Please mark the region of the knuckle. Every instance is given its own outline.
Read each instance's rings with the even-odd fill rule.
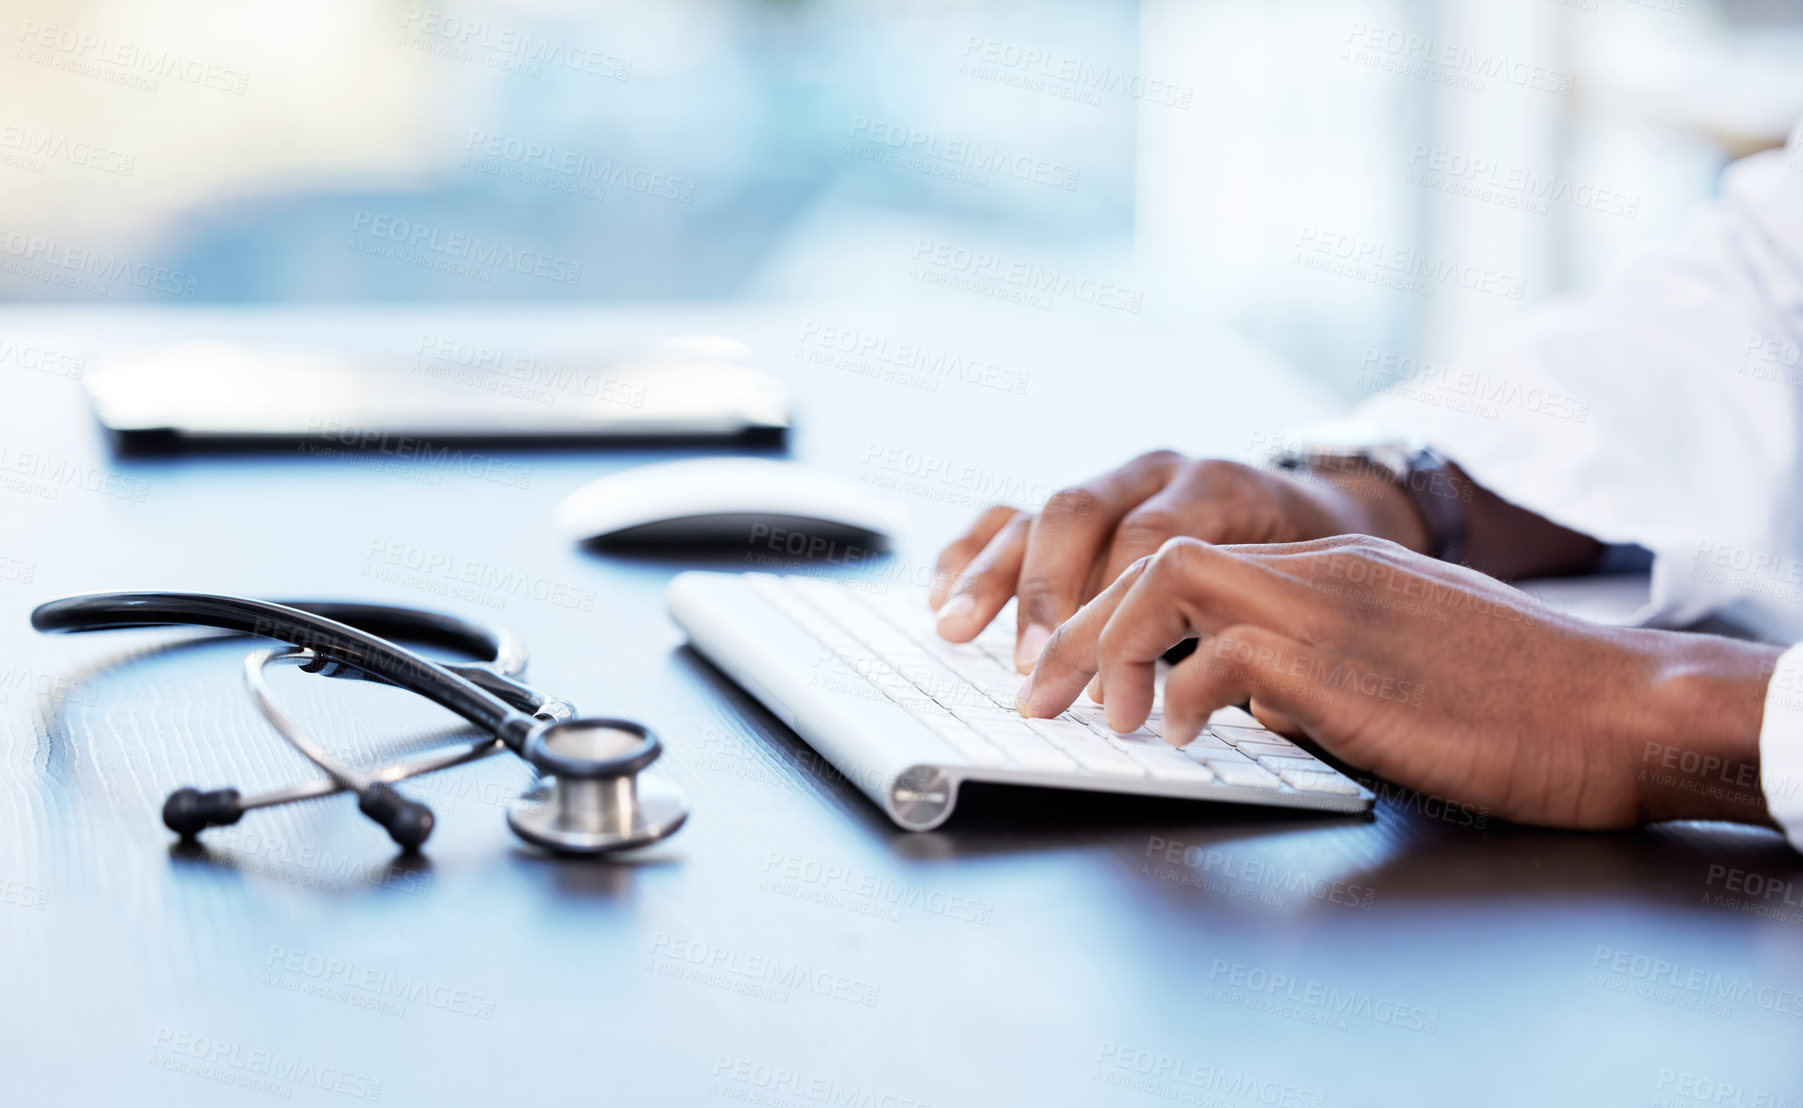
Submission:
[[[1068,582],[1054,574],[1041,572],[1022,575],[1018,583],[1017,592],[1023,603],[1032,603],[1039,600],[1058,596],[1070,590]]]
[[[1230,488],[1248,484],[1262,476],[1259,472],[1242,463],[1221,459],[1207,459],[1195,463],[1195,470],[1198,476],[1207,480],[1210,484]]]
[[[1137,545],[1155,541],[1161,543],[1166,539],[1177,534],[1182,528],[1182,521],[1177,512],[1167,508],[1152,508],[1142,507],[1134,510],[1124,517],[1117,528],[1117,536]]]
[[[1188,460],[1184,455],[1174,450],[1166,448],[1147,452],[1136,457],[1129,465],[1141,467],[1166,467],[1184,463]]]
[[[1041,514],[1046,516],[1066,518],[1087,516],[1099,507],[1100,497],[1088,486],[1074,486],[1056,492],[1046,501]]]
[[[1387,560],[1399,564],[1421,557],[1401,544],[1388,539],[1367,535],[1360,535],[1360,547],[1372,558]]]
[[[1164,541],[1151,559],[1148,571],[1161,577],[1183,577],[1194,569],[1198,560],[1204,556],[1207,545],[1199,540],[1185,536],[1172,536]]]
[[[1247,624],[1235,624],[1227,627],[1221,633],[1221,637],[1237,644],[1248,644],[1252,640],[1259,637],[1259,631],[1254,627]]]
[[[1017,513],[1006,522],[1002,526],[997,533],[997,539],[1010,539],[1028,534],[1032,525],[1034,517],[1025,513]]]

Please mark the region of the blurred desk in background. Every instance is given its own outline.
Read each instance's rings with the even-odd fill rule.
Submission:
[[[347,453],[110,459],[71,372],[119,344],[193,336],[322,341],[411,360],[432,335],[566,361],[637,338],[711,332],[747,341],[796,391],[795,457],[861,479],[909,504],[916,526],[889,559],[833,569],[885,588],[923,579],[936,545],[988,499],[1026,502],[1156,445],[1241,458],[1290,422],[1333,414],[1330,400],[1272,359],[1225,335],[1148,337],[1061,326],[1005,334],[823,305],[625,310],[136,312],[7,309],[0,583],[1,696],[0,979],[8,1090],[18,1102],[241,1103],[248,1088],[304,1102],[482,1103],[583,1095],[617,1103],[881,1104],[1432,1103],[1482,1080],[1481,1102],[1645,1105],[1679,1096],[1684,1076],[1790,1096],[1803,1080],[1796,1034],[1803,1011],[1803,911],[1749,890],[1802,887],[1803,867],[1774,833],[1697,825],[1602,836],[1525,830],[1381,782],[1374,819],[1321,818],[1061,794],[973,793],[946,829],[908,836],[683,644],[662,608],[662,585],[680,568],[758,564],[760,552],[681,560],[596,556],[556,537],[550,511],[561,495],[605,470],[669,455],[631,450],[508,454],[531,478],[505,484],[441,460]],[[534,652],[529,677],[589,712],[646,719],[667,741],[663,770],[690,792],[695,814],[680,835],[628,864],[554,861],[520,846],[502,816],[528,771],[503,757],[420,784],[441,819],[425,858],[406,861],[344,798],[249,816],[198,854],[173,849],[157,810],[173,786],[261,785],[307,774],[255,715],[237,676],[244,644],[149,632],[54,639],[30,631],[29,609],[52,595],[135,586],[441,606],[513,626]],[[363,692],[293,687],[292,701],[331,748],[364,757],[445,729],[445,717]],[[989,382],[927,372],[919,348],[1002,368]],[[30,348],[79,360],[27,365]]]

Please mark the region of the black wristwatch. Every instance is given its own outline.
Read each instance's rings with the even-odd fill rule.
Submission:
[[[1471,482],[1455,473],[1447,460],[1429,447],[1398,441],[1353,445],[1342,442],[1305,442],[1287,444],[1272,453],[1271,463],[1284,470],[1306,469],[1316,473],[1377,477],[1400,488],[1409,499],[1428,534],[1428,553],[1437,559],[1461,563],[1465,554],[1469,527],[1466,508],[1475,492]]]

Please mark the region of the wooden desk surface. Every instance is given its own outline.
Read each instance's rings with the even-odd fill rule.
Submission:
[[[550,507],[584,479],[650,455],[622,452],[517,455],[525,488],[455,465],[378,455],[233,457],[126,463],[109,457],[71,379],[7,364],[0,460],[0,1058],[8,1103],[506,1103],[856,1105],[1796,1104],[1803,1082],[1803,866],[1773,833],[1693,825],[1603,836],[1514,829],[1385,785],[1372,820],[1027,794],[969,794],[953,823],[932,834],[904,835],[777,722],[690,652],[662,611],[661,585],[683,564],[586,554],[555,537]],[[512,839],[501,812],[529,773],[505,757],[447,773],[415,790],[440,816],[425,858],[408,862],[343,798],[248,816],[196,854],[174,849],[157,813],[171,787],[272,784],[307,775],[251,708],[237,676],[244,645],[145,632],[59,638],[32,632],[28,610],[51,596],[120,586],[379,599],[449,608],[511,624],[533,648],[532,678],[590,711],[645,719],[667,739],[663,771],[689,792],[695,814],[679,836],[627,864],[551,861]],[[77,346],[168,333],[298,333],[407,349],[426,330],[446,327],[517,344],[701,325],[749,338],[801,394],[795,455],[889,489],[915,512],[915,532],[894,559],[850,569],[880,582],[912,576],[984,488],[1046,490],[1154,444],[1244,456],[1257,429],[1326,410],[1326,400],[1226,339],[1129,348],[1044,335],[917,338],[926,325],[814,307],[599,315],[0,313],[6,338]],[[446,718],[379,689],[319,688],[282,673],[277,687],[334,748],[367,756],[446,731]],[[937,341],[1033,375],[1024,395],[960,381],[894,379],[895,354],[809,360],[822,319],[900,342]],[[1167,379],[1172,365],[1193,366],[1193,383],[1136,429],[1105,411]]]

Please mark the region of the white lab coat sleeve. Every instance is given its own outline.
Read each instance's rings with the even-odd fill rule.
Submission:
[[[1795,848],[1803,852],[1803,645],[1793,647],[1780,656],[1767,692],[1760,741],[1760,781],[1769,812]]]
[[[1639,543],[1655,553],[1650,606],[1639,620],[1679,626],[1754,598],[1803,628],[1803,531],[1799,530],[1803,426],[1803,143],[1790,148],[1746,158],[1725,173],[1723,193],[1680,246],[1642,250],[1623,260],[1596,291],[1529,311],[1501,343],[1445,368],[1368,359],[1367,370],[1394,378],[1388,391],[1361,404],[1352,418],[1433,445],[1482,485],[1515,504],[1605,542]]]

